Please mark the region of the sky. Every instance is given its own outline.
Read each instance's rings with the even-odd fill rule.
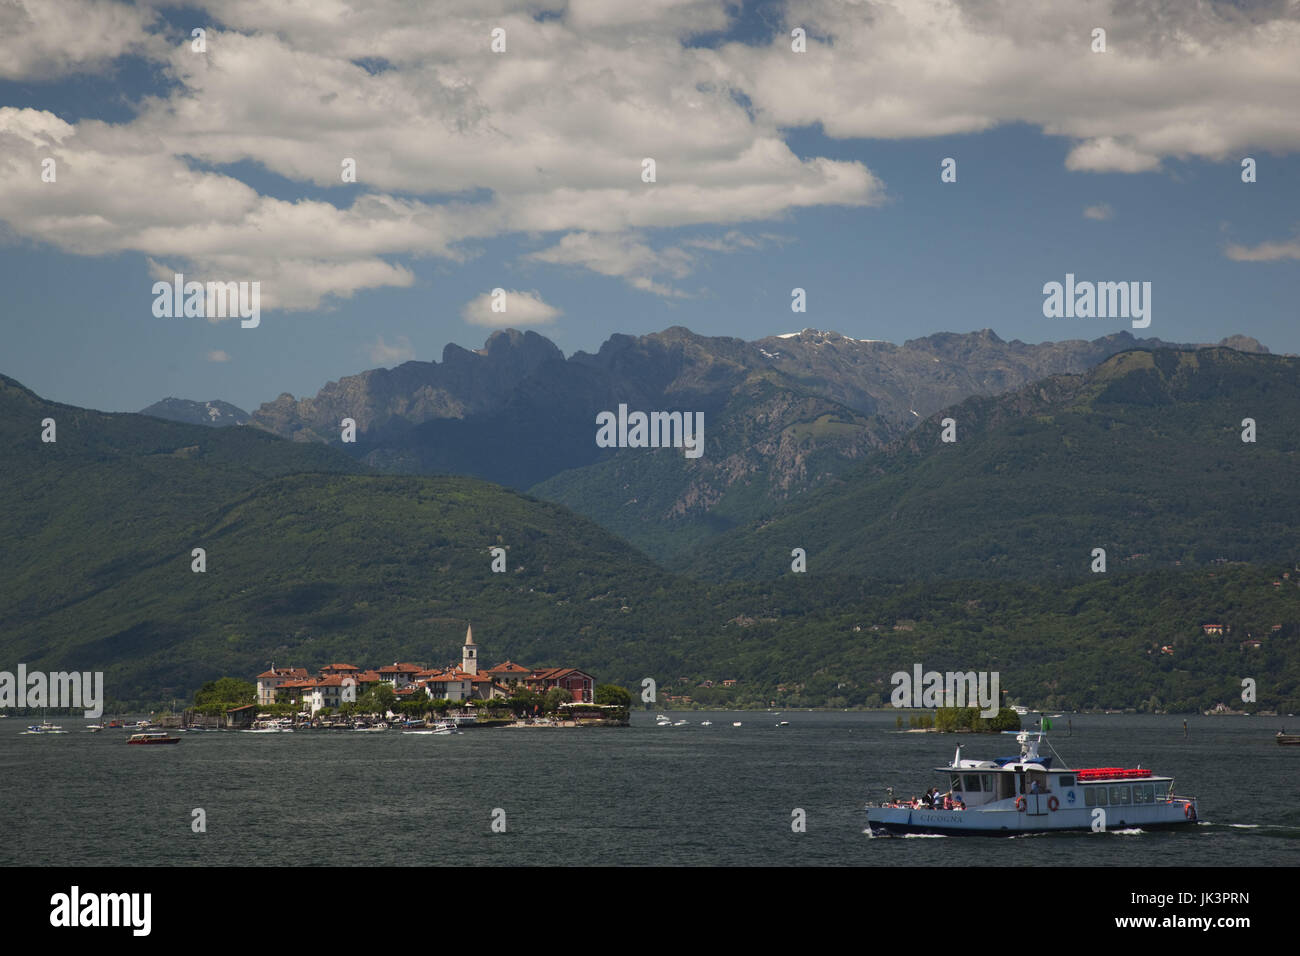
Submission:
[[[612,333],[646,334],[681,324],[700,334],[754,339],[809,327],[899,343],[936,332],[992,329],[1003,338],[1034,342],[1097,337],[1124,329],[1174,342],[1213,342],[1241,332],[1280,352],[1300,352],[1300,1],[1245,3],[952,0],[729,2],[705,0],[573,0],[437,2],[220,0],[192,7],[88,0],[0,0],[0,370],[48,399],[111,411],[136,411],[164,397],[230,401],[248,411],[286,391],[299,397],[367,368],[440,358],[446,343],[477,349],[496,328],[534,329],[568,353],[595,350]],[[1151,282],[1151,326],[1135,330],[1127,318],[1046,318],[1043,285],[1075,280]],[[194,282],[258,282],[261,322],[246,329],[238,318],[155,316],[154,283],[179,273]],[[792,289],[805,289],[806,313],[792,312]],[[504,290],[505,313],[491,311],[493,289]],[[941,179],[943,160],[955,160],[956,182]],[[1254,182],[1243,182],[1244,159],[1254,160]]]

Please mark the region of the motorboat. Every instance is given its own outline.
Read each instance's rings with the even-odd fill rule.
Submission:
[[[1039,746],[1047,740],[1042,730],[1018,732],[1021,754],[992,760],[962,759],[960,746],[949,766],[937,768],[949,790],[933,803],[892,798],[867,806],[868,825],[872,834],[1010,835],[1072,830],[1161,829],[1188,826],[1200,821],[1195,797],[1175,796],[1173,779],[1143,768],[1102,767],[1074,768],[1053,765],[1053,756],[1040,754]]]
[[[30,725],[21,734],[30,735],[55,735],[66,734],[66,732],[61,726],[53,724],[47,721],[43,721],[40,725]]]
[[[178,737],[173,737],[163,731],[152,731],[132,734],[126,742],[131,745],[147,745],[178,744],[182,740]]]

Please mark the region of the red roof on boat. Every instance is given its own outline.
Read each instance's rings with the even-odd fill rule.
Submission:
[[[1109,767],[1107,768],[1090,768],[1078,769],[1074,771],[1079,780],[1126,779],[1152,777],[1152,771],[1139,768],[1128,769],[1124,768]]]

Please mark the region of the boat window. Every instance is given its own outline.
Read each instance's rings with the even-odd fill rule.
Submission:
[[[1128,785],[1122,786],[1112,786],[1109,788],[1110,802],[1112,806],[1119,805],[1128,805],[1130,802],[1130,789]]]
[[[1149,783],[1144,785],[1136,785],[1133,789],[1133,801],[1135,804],[1140,803],[1148,804],[1154,802],[1154,787]]]
[[[965,785],[965,791],[970,792],[981,792],[980,774],[967,774],[964,779]]]
[[[1016,777],[1011,773],[1004,773],[999,775],[1000,779],[999,788],[999,799],[1005,799],[1012,796],[1016,793]]]
[[[1102,786],[1088,787],[1085,797],[1085,804],[1088,806],[1099,806],[1104,807],[1108,805],[1106,787]]]
[[[1060,787],[1071,787],[1075,786],[1075,777],[1072,775],[1062,775],[1059,777]]]
[[[982,788],[984,792],[994,792],[994,774],[982,774],[981,776]]]

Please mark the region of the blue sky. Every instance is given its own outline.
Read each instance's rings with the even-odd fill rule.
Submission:
[[[1297,149],[1295,22],[1282,23],[1292,67],[1235,114],[1216,92],[1196,92],[1176,71],[1173,51],[1129,44],[1124,69],[1149,79],[1098,112],[1078,105],[1106,83],[1045,76],[1040,100],[1012,75],[971,76],[972,92],[926,90],[925,68],[937,58],[958,59],[965,47],[942,50],[890,7],[842,23],[833,5],[664,3],[654,23],[619,20],[626,12],[591,3],[501,6],[521,76],[538,101],[511,112],[523,86],[501,95],[481,51],[402,49],[372,78],[350,74],[359,48],[322,42],[318,24],[263,23],[238,2],[204,13],[132,6],[141,22],[119,25],[96,54],[65,51],[66,63],[13,65],[0,80],[0,147],[16,146],[0,194],[0,278],[6,290],[0,371],[58,402],[128,412],[167,396],[227,400],[249,410],[283,392],[314,394],[326,381],[405,358],[438,359],[447,342],[478,348],[493,329],[465,318],[471,302],[497,286],[537,297],[542,321],[528,325],[565,351],[594,350],[613,332],[644,334],[671,326],[750,339],[810,326],[899,343],[934,332],[984,329],[1029,342],[1096,337],[1130,327],[1125,319],[1044,319],[1042,285],[1073,272],[1078,279],[1152,282],[1151,337],[1201,343],[1244,332],[1279,352],[1300,352],[1296,302],[1300,284],[1300,160]],[[197,279],[259,277],[289,305],[264,308],[260,327],[152,315],[152,282],[174,267]],[[1238,23],[1210,64],[1227,90],[1277,72],[1259,38]],[[918,80],[887,96],[854,52],[879,42],[899,51],[913,38]],[[344,102],[354,87],[359,101],[318,121],[322,170],[355,151],[362,182],[344,185],[313,167],[312,102]],[[265,63],[274,56],[297,57],[282,98],[302,97],[298,113],[260,115]],[[792,61],[783,26],[809,23],[809,52],[832,63],[827,77],[770,78]],[[995,34],[1023,51],[1025,70],[1046,68],[1058,39]],[[212,46],[194,74],[180,27],[208,22]],[[402,132],[427,107],[433,156],[427,169]],[[630,157],[657,154],[658,182],[641,184],[635,165],[621,183],[620,136]],[[989,44],[991,26],[936,0],[933,8],[970,26],[970,49]],[[60,182],[31,187],[35,159],[60,149]],[[493,12],[470,8],[446,30],[485,34]],[[727,79],[731,95],[698,78],[672,88],[684,65]],[[392,30],[368,41],[385,52],[406,32],[395,9]],[[1240,157],[1257,159],[1258,182],[1241,182]],[[374,106],[396,99],[394,127],[386,129]],[[791,313],[790,290],[807,289],[808,313]],[[442,84],[443,100],[420,101],[431,74]],[[957,159],[958,182],[940,182],[942,158]],[[39,48],[49,24],[34,21],[25,46]],[[555,32],[529,49],[530,22]],[[548,52],[572,35],[584,52]],[[355,147],[348,137],[358,123],[374,123]],[[801,82],[811,92],[787,101],[784,91]],[[1086,53],[1088,19],[1075,32]],[[564,128],[558,147],[546,131]]]

